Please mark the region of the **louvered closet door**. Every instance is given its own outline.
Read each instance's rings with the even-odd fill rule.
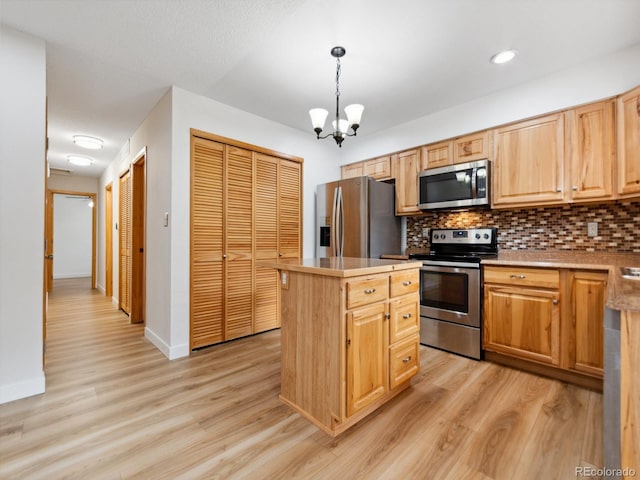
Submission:
[[[281,160],[280,164],[279,181],[279,253],[282,258],[299,258],[301,255],[301,210],[302,206],[301,197],[302,167],[300,163],[286,160]]]
[[[250,151],[231,146],[226,146],[226,200],[225,233],[226,237],[225,290],[226,307],[225,324],[225,340],[253,334],[253,170],[253,155]]]
[[[130,170],[120,177],[119,184],[119,262],[120,266],[119,271],[119,307],[129,315],[131,308],[131,242],[132,239],[131,234],[132,230],[131,226],[131,173]]]
[[[279,159],[274,157],[256,153],[255,219],[255,261],[274,260],[278,259],[278,171]],[[278,292],[278,274],[275,269],[256,266],[255,271],[255,333],[279,327],[278,308],[279,303]]]
[[[224,341],[224,309],[223,256],[224,250],[223,237],[223,181],[224,145],[208,140],[193,137],[191,157],[192,161],[191,170],[191,318],[191,349],[197,348],[219,342]]]

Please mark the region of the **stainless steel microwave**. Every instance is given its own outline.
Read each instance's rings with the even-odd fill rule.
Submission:
[[[418,191],[419,197],[418,208],[423,210],[461,208],[476,206],[490,206],[490,163],[488,159],[487,159],[424,170],[418,174]]]

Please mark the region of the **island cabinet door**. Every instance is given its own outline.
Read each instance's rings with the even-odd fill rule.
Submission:
[[[347,415],[350,416],[373,402],[384,395],[388,390],[388,358],[386,354],[388,342],[387,313],[387,303],[379,303],[351,311],[347,316],[348,321],[347,328]]]

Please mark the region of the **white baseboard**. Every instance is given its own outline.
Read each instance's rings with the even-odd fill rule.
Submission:
[[[96,286],[96,288],[101,294],[105,295],[106,291],[106,289],[102,285],[98,283]]]
[[[54,280],[58,279],[79,278],[83,278],[92,277],[91,273],[71,273],[69,274],[54,274],[53,277]]]
[[[32,396],[44,393],[46,384],[44,372],[42,372],[38,377],[6,385],[0,385],[0,404],[6,403]]]
[[[167,345],[162,339],[151,330],[147,327],[145,327],[145,337],[159,350],[170,360],[189,356],[189,348],[187,344],[172,346]]]

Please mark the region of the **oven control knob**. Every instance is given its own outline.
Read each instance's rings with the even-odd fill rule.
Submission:
[[[487,233],[484,234],[484,239],[489,239],[489,234]]]
[[[439,235],[438,234],[434,234],[433,237],[434,239],[438,239],[439,237]]]
[[[480,239],[481,237],[482,236],[478,233],[476,233],[475,236],[476,239]]]

